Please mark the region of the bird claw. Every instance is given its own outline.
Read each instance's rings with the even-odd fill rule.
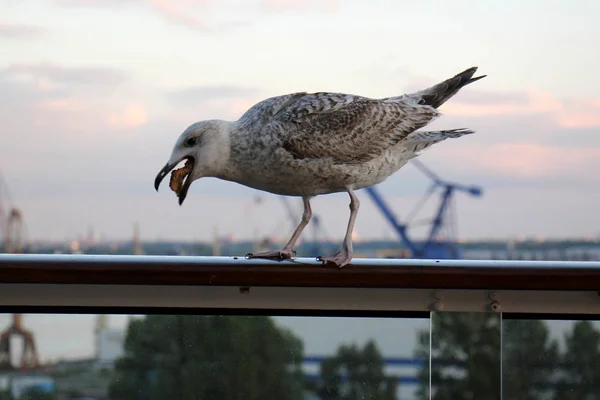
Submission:
[[[348,265],[352,259],[352,255],[347,252],[343,251],[339,251],[334,254],[330,256],[318,256],[316,261],[321,261],[325,264],[331,263],[335,265],[340,269],[346,265]]]
[[[267,251],[254,254],[250,253],[246,254],[245,259],[266,259],[282,261],[285,260],[291,260],[296,254],[295,250],[291,251],[287,250],[276,250],[272,251]]]

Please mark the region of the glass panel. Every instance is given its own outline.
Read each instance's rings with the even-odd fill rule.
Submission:
[[[0,374],[0,400],[48,399],[177,400],[276,399],[280,400],[337,399],[352,400],[356,399],[405,400],[417,399],[418,374],[427,363],[428,352],[415,355],[419,335],[425,335],[429,342],[429,319],[394,318],[306,317],[155,315],[144,316],[96,315],[0,314],[0,329],[3,333],[0,345],[0,362],[4,360]]]
[[[311,395],[319,399],[396,399],[409,400],[418,399],[419,379],[423,366],[428,367],[429,350],[417,353],[420,338],[425,337],[424,341],[429,342],[429,319],[383,318],[360,318],[338,317],[334,318],[296,317],[275,317],[277,322],[289,328],[303,339],[305,354],[307,358],[304,369],[308,379],[312,382],[309,386],[313,388]]]
[[[505,398],[516,398],[526,400],[550,399],[571,400],[591,400],[600,398],[600,323],[595,321],[538,320],[504,318],[503,324],[503,391]]]
[[[431,316],[432,331],[431,338],[431,399],[436,400],[460,399],[493,400],[501,400],[501,317],[499,313],[467,312],[433,312]],[[421,396],[421,400],[428,397]]]

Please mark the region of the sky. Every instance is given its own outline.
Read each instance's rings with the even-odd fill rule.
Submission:
[[[0,0],[0,123],[0,170],[15,205],[23,211],[30,239],[72,240],[92,228],[104,237],[117,240],[129,238],[137,221],[144,240],[210,240],[215,233],[241,239],[270,235],[285,238],[293,229],[280,197],[236,184],[207,178],[196,181],[182,207],[165,184],[157,194],[153,187],[154,177],[167,160],[177,136],[194,121],[216,118],[235,121],[248,107],[265,98],[297,91],[337,91],[372,97],[386,97],[422,89],[475,65],[486,78],[467,87],[440,108],[443,115],[427,129],[469,127],[477,133],[437,144],[419,156],[422,162],[446,180],[481,186],[485,194],[477,199],[460,192],[456,196],[458,236],[462,239],[595,236],[600,235],[600,176],[597,168],[600,152],[600,59],[595,38],[600,37],[600,3],[594,0],[564,1],[473,1],[323,0],[317,1],[269,0]],[[418,204],[430,182],[410,163],[378,187],[401,219]],[[312,204],[331,240],[342,240],[348,216],[346,193],[317,197]],[[361,208],[355,230],[359,239],[396,237],[367,195],[360,190]],[[432,201],[420,216],[425,217],[435,209]]]

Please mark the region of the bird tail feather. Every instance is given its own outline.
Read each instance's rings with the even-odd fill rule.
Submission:
[[[488,75],[484,75],[473,78],[474,75],[478,68],[476,67],[471,67],[460,73],[431,87],[414,94],[420,96],[419,104],[425,105],[429,105],[435,108],[438,108],[445,102],[457,93],[461,88],[487,76]]]
[[[404,142],[407,147],[412,147],[412,152],[417,153],[426,149],[432,145],[440,142],[446,139],[453,138],[451,139],[458,138],[465,135],[473,134],[475,131],[465,128],[461,128],[457,129],[432,131],[416,131],[407,136]]]

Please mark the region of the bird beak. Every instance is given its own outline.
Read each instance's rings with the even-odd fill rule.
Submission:
[[[186,197],[191,184],[192,183],[191,174],[194,168],[195,160],[192,156],[187,156],[175,162],[169,162],[160,170],[155,179],[154,186],[157,192],[158,191],[160,184],[166,175],[176,167],[181,161],[185,160],[186,162],[184,166],[174,171],[171,180],[170,186],[173,191],[175,191],[180,203],[181,206]]]
[[[160,171],[156,177],[154,183],[155,190],[158,191],[160,184],[164,178],[177,164],[178,163],[170,164],[172,163],[167,163]]]

